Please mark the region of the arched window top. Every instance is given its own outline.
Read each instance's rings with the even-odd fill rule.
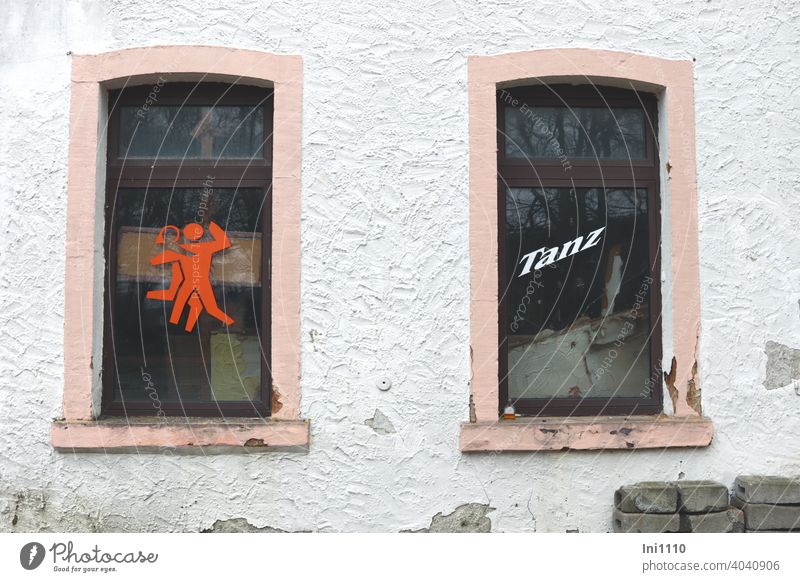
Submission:
[[[655,96],[650,93],[592,84],[574,85],[538,83],[532,85],[497,89],[500,163],[537,159],[559,159],[574,165],[594,165],[601,161],[626,161],[636,165],[654,165],[657,152],[657,121],[658,115]]]
[[[470,82],[476,84],[488,84],[504,86],[521,85],[544,81],[551,83],[578,83],[589,82],[597,84],[627,88],[633,86],[637,88],[654,90],[676,88],[680,86],[692,88],[692,61],[667,59],[642,54],[580,48],[564,49],[548,49],[489,56],[471,56],[469,63]]]

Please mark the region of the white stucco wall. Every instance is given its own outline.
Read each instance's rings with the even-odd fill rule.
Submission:
[[[426,527],[434,514],[468,503],[490,504],[493,531],[608,531],[614,489],[634,481],[711,478],[730,485],[737,473],[800,474],[800,399],[793,386],[766,390],[768,340],[800,349],[800,225],[798,160],[800,112],[800,5],[794,2],[589,0],[391,2],[384,0],[329,2],[212,2],[143,0],[123,2],[30,2],[3,0],[2,58],[0,64],[0,450],[0,529],[199,530],[231,517],[290,531],[394,531]],[[156,44],[211,44],[303,55],[305,68],[302,197],[302,415],[312,422],[311,452],[201,456],[58,454],[49,445],[50,421],[59,416],[63,383],[63,291],[70,52],[89,53]],[[709,449],[468,455],[458,452],[458,424],[468,419],[469,325],[466,56],[576,46],[640,52],[667,58],[695,58],[703,332],[700,357],[703,411],[715,422],[716,436]],[[379,409],[398,431],[380,435],[364,423]],[[392,379],[393,389],[381,393],[374,383],[383,376]]]

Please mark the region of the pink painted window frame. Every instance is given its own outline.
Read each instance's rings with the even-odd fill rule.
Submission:
[[[308,446],[309,424],[300,418],[300,214],[302,93],[303,65],[301,56],[272,54],[249,50],[204,46],[161,46],[129,49],[93,55],[72,55],[67,202],[67,229],[65,291],[63,419],[54,422],[51,435],[54,448],[72,450],[109,450],[148,447],[234,446],[295,448]],[[103,277],[104,263],[103,222],[106,120],[104,104],[107,90],[127,85],[155,83],[160,74],[187,81],[226,81],[274,87],[272,250],[271,349],[273,403],[278,402],[269,419],[205,419],[194,422],[157,422],[146,419],[106,422],[96,420],[101,399],[100,368],[102,349]]]
[[[468,63],[470,233],[471,422],[461,425],[461,449],[465,451],[624,448],[647,448],[673,446],[705,446],[711,443],[713,428],[709,419],[701,416],[699,404],[700,382],[697,361],[700,327],[700,293],[698,245],[693,62],[628,53],[577,48],[540,50],[491,56],[470,56]],[[664,269],[671,268],[672,341],[674,357],[674,378],[666,387],[672,403],[672,413],[651,417],[593,417],[562,419],[529,418],[512,421],[498,421],[499,392],[498,301],[497,129],[496,96],[497,87],[519,85],[534,79],[550,82],[578,82],[633,87],[658,94],[665,121],[661,143],[668,147],[661,161],[663,212],[668,213],[662,232],[669,237],[670,255],[662,258]],[[641,438],[621,438],[635,431]]]

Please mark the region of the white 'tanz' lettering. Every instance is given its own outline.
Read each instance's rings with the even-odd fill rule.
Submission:
[[[543,247],[523,256],[520,264],[524,263],[523,268],[518,277],[526,275],[530,272],[532,268],[539,270],[555,262],[597,245],[603,232],[606,227],[602,227],[593,231],[587,236],[585,244],[583,244],[584,238],[581,236],[558,247]],[[534,261],[541,255],[541,258],[534,265]]]

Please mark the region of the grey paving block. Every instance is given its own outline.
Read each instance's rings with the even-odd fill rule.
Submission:
[[[735,505],[743,510],[745,518],[745,526],[748,531],[753,530],[779,530],[783,531],[792,530],[800,530],[800,506],[774,505],[768,504],[746,503],[735,497],[734,501]]]
[[[711,513],[699,514],[683,514],[681,531],[695,533],[740,533],[744,532],[745,527],[743,511],[735,507],[730,507],[725,510]]]
[[[699,513],[724,511],[730,505],[730,496],[727,487],[717,482],[711,481],[679,481],[674,483],[677,488],[681,510],[690,513]]]
[[[734,495],[745,502],[763,504],[800,504],[800,479],[796,478],[769,476],[740,475],[734,482]]]
[[[613,515],[613,526],[614,532],[621,533],[648,533],[679,532],[681,525],[681,517],[679,513],[667,514],[641,513],[628,513],[615,509]]]
[[[620,487],[615,493],[615,507],[624,512],[633,513],[647,513],[664,514],[675,513],[678,509],[678,489],[673,483],[661,482],[641,482],[636,484]]]

